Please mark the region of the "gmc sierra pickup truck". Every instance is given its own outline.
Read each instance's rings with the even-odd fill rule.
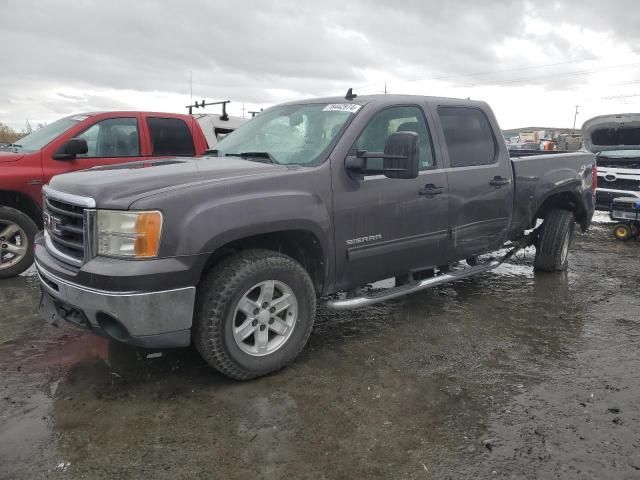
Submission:
[[[57,174],[84,169],[99,165],[106,165],[167,156],[199,156],[217,144],[217,137],[233,131],[243,120],[225,115],[192,115],[128,111],[112,111],[108,112],[76,114],[60,119],[26,136],[0,151],[0,279],[18,275],[30,267],[33,262],[33,238],[42,226],[41,187]]]
[[[345,98],[316,99],[271,107],[223,139],[208,159],[170,159],[108,167],[56,176],[45,189],[45,231],[36,238],[35,258],[42,288],[41,315],[53,323],[62,319],[115,340],[143,347],[178,347],[193,344],[208,363],[231,378],[248,379],[275,371],[292,362],[304,348],[314,323],[316,303],[320,298],[332,309],[349,309],[372,304],[492,269],[499,261],[477,259],[506,245],[536,244],[535,269],[549,272],[565,269],[575,223],[584,231],[589,227],[594,208],[595,156],[588,152],[510,158],[492,110],[483,102],[430,97],[389,95],[357,97],[348,94]],[[359,287],[385,278],[396,278],[396,286],[379,292]]]

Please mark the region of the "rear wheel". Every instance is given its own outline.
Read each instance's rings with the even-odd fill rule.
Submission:
[[[7,207],[0,207],[0,278],[7,278],[18,275],[28,269],[33,262],[33,242],[38,228],[31,218],[18,210]]]
[[[613,234],[616,239],[622,241],[626,241],[633,237],[634,235],[631,227],[627,224],[620,223],[614,226],[613,230]]]
[[[308,274],[300,264],[288,256],[268,250],[248,250],[228,258],[206,275],[198,288],[196,312],[193,329],[195,347],[207,362],[222,373],[235,379],[246,380],[276,371],[291,363],[302,351],[309,337],[314,323],[316,300],[313,284]]]
[[[549,212],[546,216],[542,225],[539,237],[536,243],[536,253],[534,261],[534,269],[538,271],[552,272],[566,270],[568,263],[568,254],[572,239],[575,225],[575,221],[573,213],[567,210],[556,209]]]
[[[631,232],[631,236],[635,238],[639,236],[640,234],[640,223],[638,222],[634,222],[630,224]]]

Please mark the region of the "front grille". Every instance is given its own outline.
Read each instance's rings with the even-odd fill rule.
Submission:
[[[603,176],[598,176],[597,188],[603,188],[617,190],[640,191],[640,179],[637,180],[618,178],[612,181],[607,181]]]
[[[68,200],[64,197],[76,198],[82,201],[91,200],[84,197],[75,197],[71,195],[61,194],[45,188],[44,197],[44,220],[46,247],[51,254],[59,260],[72,265],[81,266],[88,257],[91,249],[87,247],[91,244],[86,237],[89,231],[88,224],[91,218],[91,213],[96,212]]]
[[[617,159],[602,157],[598,157],[597,162],[597,167],[610,168],[633,169],[640,169],[640,158],[626,159]]]

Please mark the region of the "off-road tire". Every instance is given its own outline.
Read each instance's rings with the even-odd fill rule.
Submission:
[[[192,331],[194,346],[206,362],[225,375],[238,380],[247,380],[274,372],[283,368],[295,360],[306,345],[314,324],[316,305],[316,293],[310,276],[300,264],[286,255],[271,250],[253,249],[241,252],[225,259],[205,275],[197,289],[196,300],[196,309]],[[233,317],[238,301],[250,287],[264,280],[279,280],[290,286],[294,293],[298,304],[298,317],[293,331],[287,341],[277,350],[269,354],[258,357],[247,354],[240,349],[233,338]]]
[[[27,270],[33,264],[34,258],[33,249],[34,239],[39,229],[33,220],[29,216],[22,212],[13,208],[0,206],[0,220],[6,220],[17,224],[26,234],[28,243],[26,255],[19,262],[12,266],[5,269],[0,269],[0,279],[14,277]]]
[[[534,262],[534,267],[535,271],[550,272],[562,271],[567,268],[568,262],[568,248],[570,247],[575,226],[575,219],[573,213],[567,210],[556,209],[549,212],[545,218],[538,238],[536,242],[536,252]],[[563,253],[567,236],[569,236],[568,240],[567,251]]]

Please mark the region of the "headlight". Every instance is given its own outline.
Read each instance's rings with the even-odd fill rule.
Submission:
[[[157,256],[159,247],[163,220],[162,213],[158,211],[121,211],[97,210],[98,255],[134,258],[151,258]]]

